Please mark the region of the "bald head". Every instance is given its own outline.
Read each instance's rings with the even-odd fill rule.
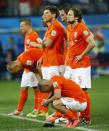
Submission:
[[[21,61],[16,60],[15,61],[11,61],[11,62],[7,64],[7,70],[12,73],[16,73],[22,70],[23,68],[20,62]]]
[[[38,86],[41,92],[51,92],[53,88],[52,83],[50,80],[42,80],[42,79],[38,82]]]

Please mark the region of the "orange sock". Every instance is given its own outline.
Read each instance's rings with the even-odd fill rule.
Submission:
[[[28,88],[24,89],[21,88],[20,93],[20,95],[18,103],[17,110],[21,112],[23,109],[23,108],[28,96]]]
[[[55,114],[57,117],[65,117],[63,116],[65,115],[60,112],[56,111]]]
[[[38,106],[38,89],[34,89],[34,110],[37,110]]]
[[[77,120],[78,118],[78,114],[77,113],[70,110],[68,110],[65,115],[66,117],[72,120]]]
[[[84,91],[86,96],[87,102],[87,109],[86,107],[85,111],[81,112],[81,117],[83,117],[87,120],[90,121],[91,117],[90,106],[90,96],[88,92],[86,91]]]
[[[49,94],[50,93],[43,93],[39,91],[38,92],[38,109],[39,111],[48,112],[48,107],[42,106],[42,102],[44,98],[45,99],[48,98]]]

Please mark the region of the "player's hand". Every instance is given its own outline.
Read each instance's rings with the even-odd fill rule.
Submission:
[[[49,105],[49,101],[47,99],[43,99],[42,104],[42,106],[48,106]]]
[[[37,62],[37,66],[40,67],[41,67],[42,59],[41,57]]]
[[[74,62],[76,63],[82,59],[82,56],[80,55],[76,56],[75,55]]]

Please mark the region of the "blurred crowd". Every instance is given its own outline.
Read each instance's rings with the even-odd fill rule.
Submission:
[[[12,62],[10,61],[15,60],[18,55],[22,52],[23,52],[24,48],[23,44],[24,40],[24,37],[21,35],[18,36],[18,40],[16,41],[14,37],[10,35],[10,36],[6,44],[5,45],[1,42],[3,41],[0,41],[0,79],[8,79],[6,80],[15,79],[19,79],[21,75],[22,74],[18,75],[20,74],[17,75],[11,74],[7,71],[6,67],[7,63]]]
[[[1,17],[14,16],[20,16],[37,15],[41,15],[42,10],[45,5],[56,5],[58,7],[64,3],[65,4],[67,4],[75,6],[80,8],[84,14],[89,14],[104,13],[108,13],[109,11],[109,7],[108,0],[0,0],[0,15]]]

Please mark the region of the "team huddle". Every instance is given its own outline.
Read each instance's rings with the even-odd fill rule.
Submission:
[[[90,59],[88,55],[89,51],[94,47],[95,43],[93,35],[83,20],[81,11],[77,8],[72,8],[66,9],[64,6],[58,9],[54,6],[46,6],[43,11],[42,20],[43,24],[46,28],[46,31],[42,40],[32,27],[32,22],[28,19],[24,19],[20,21],[20,31],[25,35],[25,39],[24,44],[25,50],[19,55],[15,61],[10,62],[7,66],[7,68],[10,72],[15,73],[24,70],[22,76],[21,84],[20,93],[17,109],[13,112],[8,115],[14,115],[18,116],[22,115],[23,108],[25,104],[28,97],[28,88],[32,86],[34,93],[34,104],[33,111],[27,114],[27,117],[34,117],[45,116],[45,127],[49,126],[53,126],[56,120],[60,118],[67,120],[65,128],[74,128],[78,126],[81,122],[85,122],[86,124],[90,124],[91,120],[90,105],[90,97],[87,89],[91,87],[91,66]],[[51,104],[55,111],[52,115],[48,116],[48,112],[49,104]],[[58,19],[59,15],[62,21],[66,22],[66,29]]]

